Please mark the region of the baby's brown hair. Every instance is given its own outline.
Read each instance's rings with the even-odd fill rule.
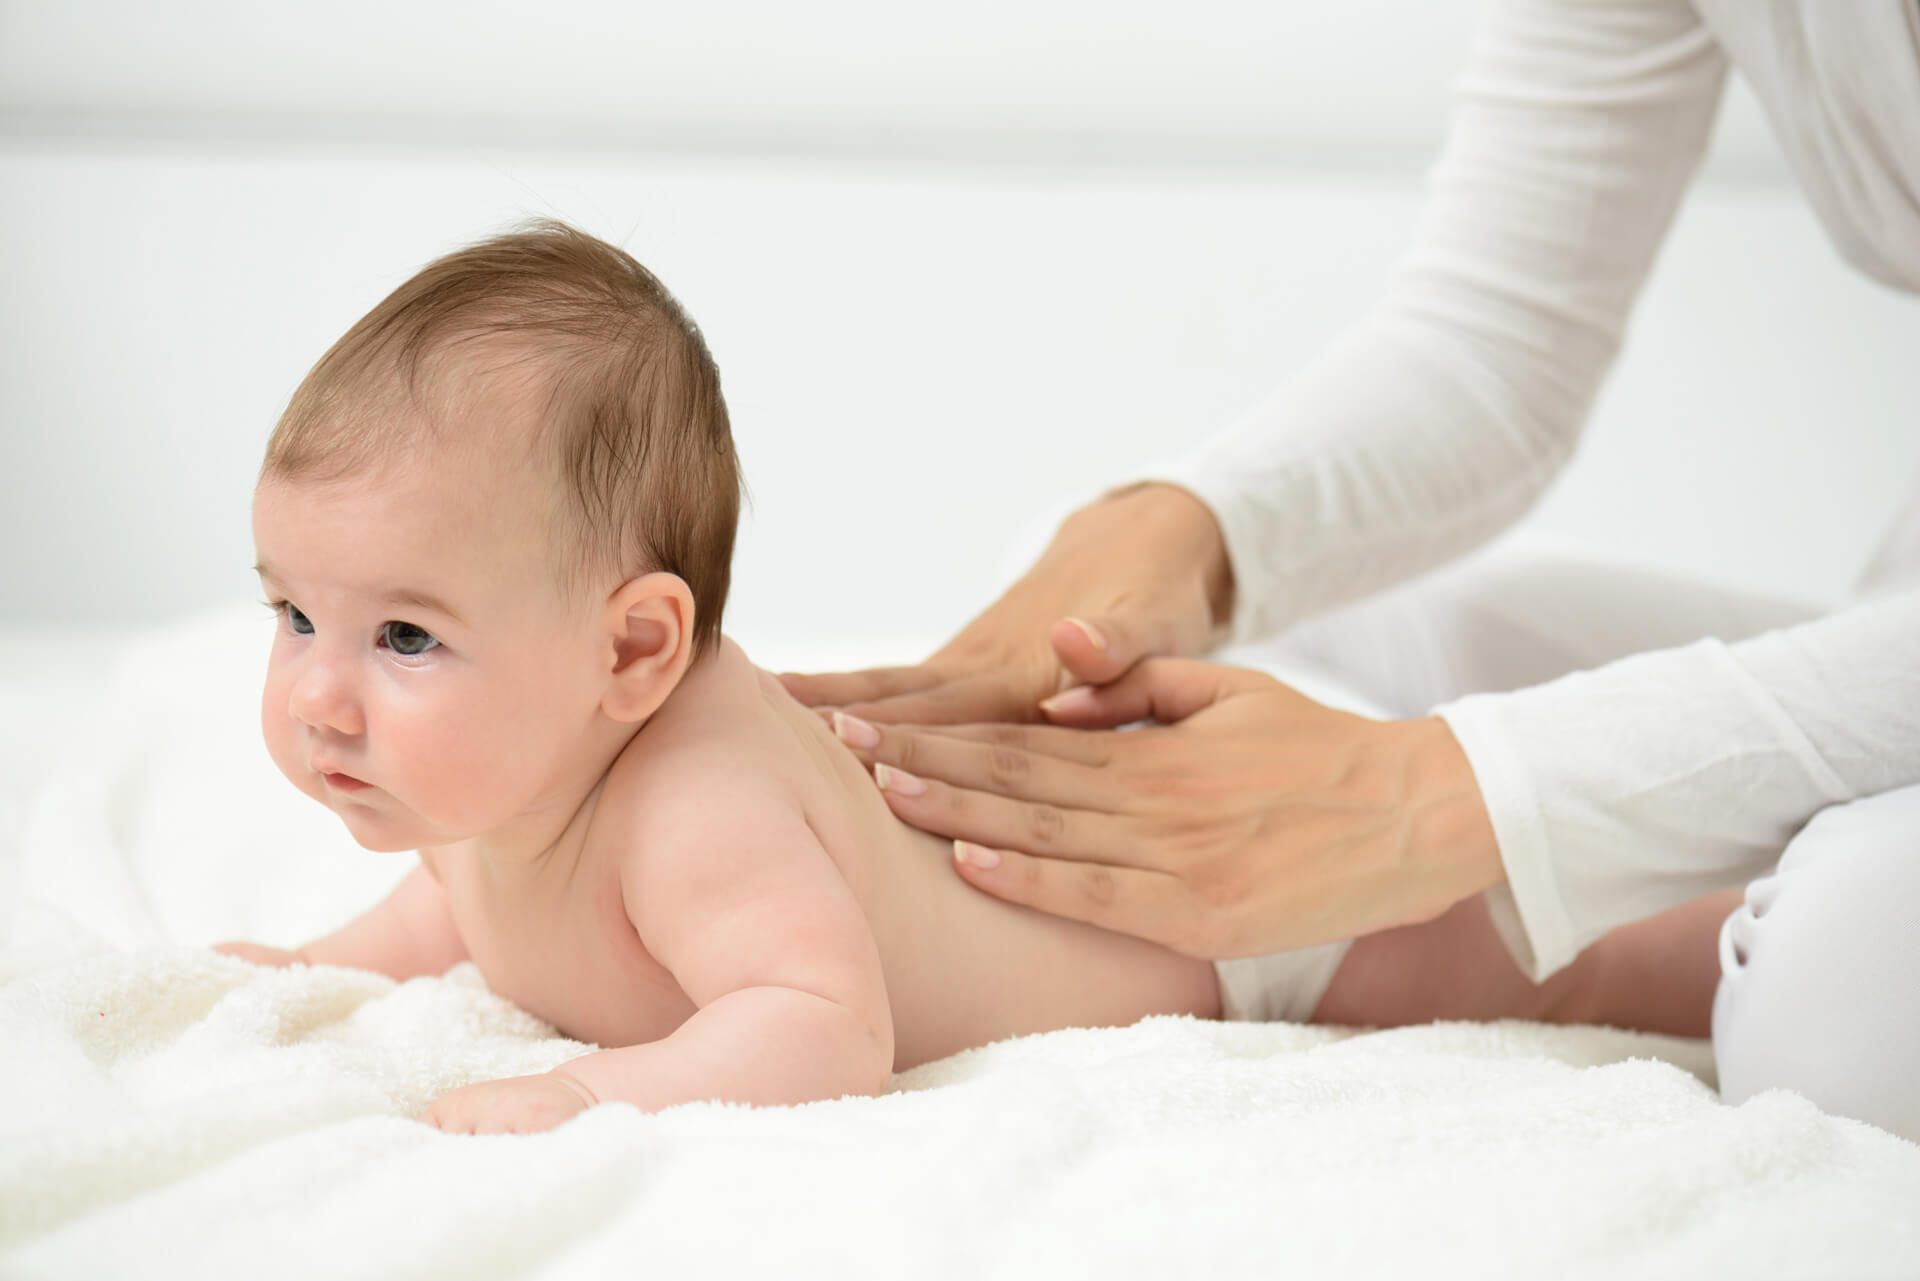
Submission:
[[[448,380],[476,372],[455,358],[480,343],[501,368],[529,374],[546,396],[533,447],[556,490],[555,531],[563,588],[660,569],[685,579],[695,600],[695,654],[717,645],[739,512],[740,476],[718,370],[697,327],[658,279],[627,253],[558,221],[540,220],[437,259],[395,290],[332,345],[297,388],[268,443],[261,479],[338,480],[400,457],[418,444],[419,430],[401,430],[398,423],[427,421],[438,438],[456,432],[458,415],[401,412],[430,408],[423,379]]]

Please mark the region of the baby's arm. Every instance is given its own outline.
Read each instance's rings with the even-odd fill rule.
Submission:
[[[864,913],[793,798],[736,772],[680,790],[671,812],[649,815],[623,861],[623,895],[630,918],[648,951],[670,972],[699,1010],[673,1033],[660,1041],[589,1054],[554,1071],[601,1102],[628,1101],[648,1111],[702,1098],[777,1105],[881,1091],[893,1067],[893,1029],[878,949]]]
[[[291,952],[249,943],[223,943],[213,949],[261,964],[282,965],[304,962],[370,970],[400,980],[421,976],[438,976],[468,956],[457,932],[441,886],[423,861],[382,901],[335,932]]]

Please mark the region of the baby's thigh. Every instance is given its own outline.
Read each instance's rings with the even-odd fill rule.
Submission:
[[[1354,940],[1314,1013],[1315,1023],[1389,1027],[1443,1020],[1489,1020],[1509,1018],[1562,1021],[1583,993],[1583,976],[1577,964],[1536,985],[1519,970],[1495,928],[1482,895],[1474,895],[1434,920],[1368,935]]]

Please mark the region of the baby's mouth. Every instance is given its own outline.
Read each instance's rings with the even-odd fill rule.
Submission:
[[[355,792],[369,788],[370,784],[346,774],[322,772],[322,779],[330,789],[342,792]]]

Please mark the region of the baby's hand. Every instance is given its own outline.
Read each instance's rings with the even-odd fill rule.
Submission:
[[[306,962],[305,956],[300,953],[248,942],[241,941],[216,944],[212,950],[244,960],[257,965],[273,967],[285,967]]]
[[[419,1119],[445,1132],[460,1134],[531,1133],[549,1130],[597,1103],[585,1087],[566,1077],[550,1073],[483,1082],[457,1089],[437,1098]]]

